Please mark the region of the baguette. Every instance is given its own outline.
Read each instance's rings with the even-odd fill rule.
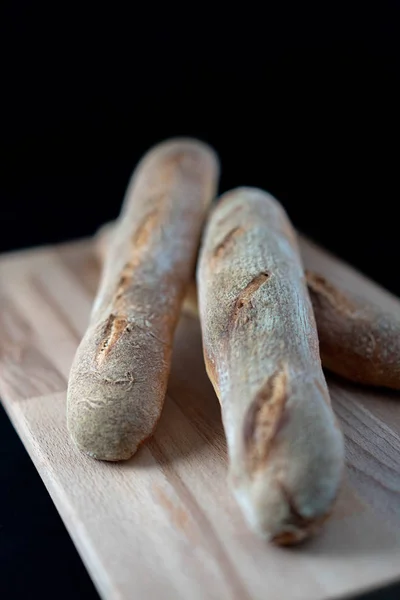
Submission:
[[[316,318],[322,363],[327,369],[354,382],[369,385],[400,389],[400,315],[385,311],[365,299],[341,290],[334,286],[324,277],[314,272],[306,272],[308,286]]]
[[[400,390],[400,315],[393,312],[385,311],[362,296],[357,296],[338,288],[324,276],[313,271],[306,270],[306,279],[312,303],[319,336],[320,353],[323,367],[351,381],[365,385],[385,387]],[[106,223],[96,234],[95,252],[102,263],[112,233],[112,223]],[[196,283],[192,278],[183,305],[183,312],[198,318],[198,309]],[[308,260],[304,258],[305,268]]]
[[[68,388],[67,419],[69,432],[78,448],[95,458],[112,461],[127,459],[133,455],[140,444],[152,434],[161,413],[170,369],[173,336],[187,286],[194,270],[197,250],[204,219],[215,192],[218,174],[218,161],[213,151],[204,144],[193,140],[173,140],[161,144],[148,152],[139,164],[129,184],[121,214],[107,252],[99,289],[92,310],[89,326],[79,346],[71,369]]]
[[[254,188],[240,188],[224,195],[212,213],[204,235],[197,271],[200,316],[206,369],[220,401],[230,460],[229,480],[236,498],[249,525],[260,535],[279,544],[291,544],[299,542],[313,533],[330,513],[341,483],[344,460],[343,438],[332,410],[328,390],[321,367],[316,326],[299,255],[295,233],[282,207],[268,194]]]

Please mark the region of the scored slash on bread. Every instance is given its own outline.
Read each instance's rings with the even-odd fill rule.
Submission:
[[[277,543],[297,543],[312,534],[330,513],[341,483],[344,461],[343,437],[336,423],[319,357],[317,330],[294,232],[283,208],[268,193],[252,188],[240,188],[224,195],[213,210],[204,234],[197,270],[197,280],[204,355],[207,371],[220,401],[229,454],[229,478],[234,493],[248,523],[258,534]]]

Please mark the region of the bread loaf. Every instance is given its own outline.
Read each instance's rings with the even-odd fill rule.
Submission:
[[[361,297],[340,290],[321,275],[308,270],[306,276],[317,324],[322,362],[325,368],[350,380],[363,384],[400,389],[400,314],[386,312],[379,307]]]
[[[100,286],[94,303],[89,325],[75,356],[69,377],[67,412],[68,427],[74,441],[79,448],[94,458],[113,461],[129,458],[153,431],[162,409],[170,367],[173,336],[188,283],[192,276],[203,223],[215,192],[218,174],[218,161],[212,150],[202,143],[193,140],[173,140],[156,146],[140,162],[129,184],[121,214],[107,251]]]
[[[212,213],[204,235],[197,271],[197,280],[204,355],[207,371],[220,401],[230,460],[229,479],[237,500],[250,526],[260,535],[281,544],[297,543],[313,533],[330,513],[341,482],[344,460],[343,439],[332,410],[328,391],[321,367],[316,326],[297,245],[295,233],[282,207],[269,195],[258,189],[239,188],[222,196]]]

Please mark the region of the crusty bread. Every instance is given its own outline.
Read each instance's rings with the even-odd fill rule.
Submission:
[[[324,367],[355,382],[371,385],[400,389],[400,314],[385,312],[379,307],[361,297],[340,290],[321,275],[310,271],[306,273],[308,286],[316,318],[319,337],[321,359]]]
[[[316,326],[297,245],[296,235],[282,207],[268,194],[254,188],[239,188],[222,196],[211,215],[203,239],[197,271],[198,292],[204,354],[207,371],[220,401],[230,460],[230,484],[248,522],[257,533],[277,543],[286,544],[299,542],[311,534],[330,513],[341,482],[344,460],[343,439],[332,410],[328,391],[321,367]]]
[[[115,230],[115,225],[112,221],[104,224],[99,228],[95,235],[95,245],[94,243],[95,254],[100,263],[103,264],[106,257],[109,245],[111,244],[112,236]],[[198,311],[197,288],[194,272],[188,285],[182,308],[183,312],[194,317],[198,318]]]
[[[320,273],[306,270],[306,279],[317,325],[320,347],[320,353],[323,367],[350,380],[361,384],[400,389],[400,315],[394,312],[385,311],[362,296],[351,295],[348,291],[340,289]],[[107,223],[96,233],[95,251],[102,263],[113,229],[113,223]],[[196,283],[192,278],[183,305],[183,312],[198,318],[198,309]],[[308,265],[307,256],[303,256],[303,261],[306,269]]]
[[[158,420],[163,404],[170,367],[173,336],[188,283],[192,276],[203,223],[215,192],[218,174],[218,161],[213,151],[203,143],[192,140],[174,140],[160,144],[145,155],[133,175],[116,229],[108,248],[100,285],[94,304],[89,325],[75,356],[71,370],[68,388],[68,427],[74,441],[79,448],[94,458],[113,461],[129,458],[143,441],[151,435]]]

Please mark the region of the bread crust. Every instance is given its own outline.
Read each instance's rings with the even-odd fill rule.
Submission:
[[[311,535],[330,513],[341,483],[344,460],[343,438],[332,410],[328,391],[320,362],[317,331],[294,231],[282,207],[268,194],[255,188],[239,188],[223,195],[211,215],[204,235],[197,271],[197,280],[204,355],[207,371],[220,401],[230,460],[229,479],[237,500],[250,526],[260,535],[281,544],[296,543]]]
[[[76,445],[93,458],[113,461],[127,459],[134,454],[140,444],[152,434],[162,409],[170,367],[173,336],[187,287],[193,273],[201,230],[210,203],[215,193],[219,168],[217,157],[209,147],[195,140],[178,139],[162,143],[148,152],[140,162],[130,181],[120,216],[106,254],[100,285],[92,310],[89,326],[79,346],[71,369],[68,388],[67,417],[69,431]]]
[[[317,324],[322,362],[325,368],[352,381],[366,385],[379,386],[400,390],[400,314],[385,312],[379,307],[361,297],[341,290],[322,276],[311,271],[307,271],[306,276]]]

